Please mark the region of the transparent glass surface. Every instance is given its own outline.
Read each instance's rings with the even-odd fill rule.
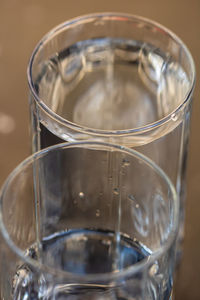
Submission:
[[[180,212],[181,210],[179,240],[181,244],[183,234],[185,190],[185,180],[192,97],[195,78],[195,70],[193,60],[186,46],[176,35],[161,25],[141,17],[115,13],[87,15],[62,24],[47,34],[40,42],[33,53],[28,69],[28,78],[30,89],[30,103],[33,152],[51,145],[65,141],[69,142],[94,139],[106,142],[111,142],[133,148],[149,157],[165,171],[174,184],[181,199]]]
[[[0,218],[1,242],[0,261],[1,273],[0,277],[1,287],[1,300],[19,299],[108,299],[170,299],[173,282],[173,274],[179,210],[175,189],[164,172],[151,161],[140,154],[130,149],[106,143],[85,142],[60,144],[38,152],[20,164],[10,175],[2,188],[0,196]]]

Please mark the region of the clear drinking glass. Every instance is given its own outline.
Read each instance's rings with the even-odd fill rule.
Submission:
[[[178,222],[179,204],[174,187],[164,172],[151,161],[133,150],[111,144],[87,141],[89,142],[67,143],[53,146],[36,153],[20,164],[10,175],[2,188],[0,196],[0,229],[2,236],[0,258],[0,265],[1,299],[7,300],[36,299],[69,299],[77,300],[104,299],[108,300],[119,299],[170,299],[173,282],[174,256]]]
[[[189,51],[182,41],[173,33],[161,25],[141,17],[115,13],[105,13],[79,17],[62,24],[51,31],[40,41],[33,53],[28,68],[28,78],[30,89],[30,102],[33,152],[50,145],[64,141],[68,142],[95,139],[106,142],[111,142],[133,148],[149,157],[165,171],[172,181],[181,197],[180,211],[181,211],[179,234],[179,242],[182,238],[184,218],[185,179],[192,97],[195,78],[195,67]]]

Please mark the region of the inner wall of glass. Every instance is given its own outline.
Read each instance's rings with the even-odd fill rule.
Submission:
[[[32,68],[33,83],[38,96],[52,111],[69,121],[85,127],[104,130],[120,130],[137,128],[157,121],[171,113],[185,100],[191,87],[192,73],[186,50],[176,40],[163,30],[142,20],[113,16],[83,18],[64,27],[48,37],[35,55]]]

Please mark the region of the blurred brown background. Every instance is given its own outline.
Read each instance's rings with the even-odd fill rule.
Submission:
[[[176,286],[176,300],[200,300],[200,294],[200,181],[200,142],[199,138],[200,124],[200,108],[199,81],[200,59],[200,0],[168,0],[164,1],[158,0],[83,0],[0,0],[0,185],[11,170],[23,159],[30,154],[29,128],[28,89],[26,75],[26,71],[28,60],[33,49],[40,38],[54,26],[70,18],[86,13],[108,11],[125,12],[144,16],[161,23],[176,33],[186,44],[189,48],[195,60],[197,74],[197,78],[193,109],[188,170],[188,192],[187,203],[186,232],[184,249],[184,258],[178,276]]]

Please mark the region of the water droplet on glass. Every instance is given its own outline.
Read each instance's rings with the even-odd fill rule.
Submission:
[[[118,188],[114,188],[113,191],[114,196],[115,195],[119,195],[119,189]]]
[[[134,201],[135,201],[135,197],[131,194],[128,196],[129,200]]]
[[[149,275],[153,277],[154,276],[157,274],[159,268],[157,263],[156,263],[152,265],[149,270]]]
[[[104,245],[110,246],[111,245],[111,241],[109,240],[104,240],[103,238],[102,243]]]
[[[122,163],[124,164],[121,166],[125,167],[130,166],[130,161],[126,159],[123,159]]]
[[[83,192],[79,192],[79,196],[82,200],[84,197],[85,196]]]
[[[96,217],[99,217],[100,215],[100,210],[98,208],[96,211]]]

